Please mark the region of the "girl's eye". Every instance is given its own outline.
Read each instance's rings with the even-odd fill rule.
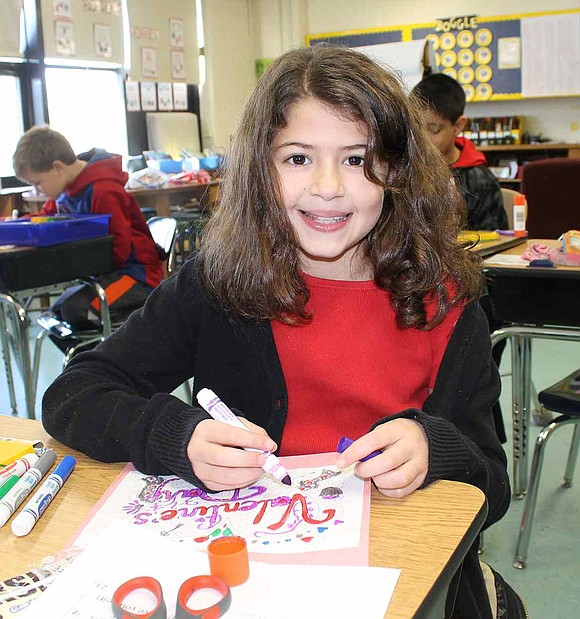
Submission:
[[[357,156],[351,155],[353,156],[349,156],[346,160],[347,165],[355,167],[362,167],[364,163],[364,158],[361,156]]]
[[[286,160],[291,164],[297,166],[301,166],[305,165],[309,161],[307,157],[304,155],[292,155]]]

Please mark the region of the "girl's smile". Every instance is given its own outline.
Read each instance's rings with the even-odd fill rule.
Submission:
[[[299,242],[304,270],[313,275],[330,279],[370,279],[373,271],[362,260],[362,253],[356,251],[377,222],[382,209],[384,188],[367,180],[363,169],[368,133],[364,125],[348,118],[316,99],[310,98],[299,102],[290,107],[286,126],[279,131],[272,144],[274,163],[280,179],[283,203]]]

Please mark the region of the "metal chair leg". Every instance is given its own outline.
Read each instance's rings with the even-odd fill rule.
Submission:
[[[16,416],[18,413],[15,391],[11,357],[10,346],[6,330],[7,327],[4,312],[4,307],[0,305],[0,347],[1,345],[7,383],[12,414]]]
[[[38,380],[42,347],[44,341],[48,335],[49,332],[42,329],[37,335],[36,338],[34,351],[33,358],[32,381],[34,392],[34,397],[36,400],[36,396],[38,387]]]
[[[518,569],[523,569],[526,567],[529,544],[537,500],[545,449],[548,440],[554,431],[558,428],[571,423],[578,424],[580,421],[578,418],[572,418],[562,415],[543,429],[538,436],[536,441],[534,453],[532,461],[529,486],[521,522],[519,535],[514,558],[513,566]]]
[[[574,427],[573,435],[564,476],[564,481],[563,486],[567,488],[571,487],[573,483],[573,478],[580,445],[580,425],[578,422]]]

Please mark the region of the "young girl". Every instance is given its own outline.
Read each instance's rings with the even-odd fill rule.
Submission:
[[[174,474],[210,490],[244,487],[261,477],[264,455],[239,449],[245,446],[286,455],[334,451],[343,434],[358,439],[336,459],[339,467],[346,467],[378,449],[382,454],[356,466],[357,475],[372,479],[382,494],[400,498],[438,479],[460,480],[480,487],[488,497],[488,526],[500,518],[508,507],[510,493],[504,453],[497,439],[490,410],[501,390],[497,370],[491,359],[488,326],[477,301],[481,273],[476,258],[457,243],[459,200],[445,163],[430,142],[398,80],[363,55],[345,49],[318,47],[289,51],[270,66],[248,102],[226,160],[220,201],[206,228],[200,254],[152,294],[145,306],[94,351],[77,357],[48,390],[43,401],[43,424],[55,438],[101,461],[132,461],[139,470],[152,474]],[[475,545],[464,562],[456,607],[456,617],[491,617]],[[207,386],[246,419],[250,432],[212,420],[199,406],[178,400],[169,393],[192,376],[196,392]]]

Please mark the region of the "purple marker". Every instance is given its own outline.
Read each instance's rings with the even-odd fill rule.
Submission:
[[[339,453],[343,453],[354,441],[347,437],[343,436],[339,441],[336,450]],[[375,450],[360,460],[360,462],[365,462],[370,459],[381,454],[383,452],[380,450]]]
[[[197,399],[199,403],[208,413],[215,420],[249,431],[247,427],[239,419],[221,400],[212,390],[205,388],[200,390],[197,395]],[[247,451],[255,451],[264,453],[266,457],[266,461],[262,467],[265,471],[286,485],[291,485],[291,477],[275,455],[267,451],[263,451],[258,449],[244,448]]]

